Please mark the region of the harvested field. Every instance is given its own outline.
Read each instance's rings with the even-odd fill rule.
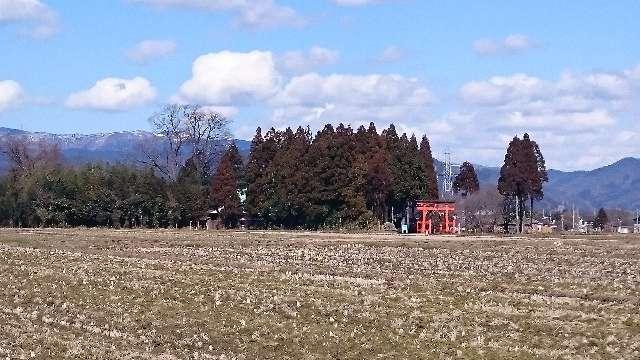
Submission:
[[[577,358],[640,359],[640,239],[634,237],[563,239],[440,238],[412,236],[260,232],[191,232],[81,230],[0,230],[0,358],[237,359],[300,359]]]

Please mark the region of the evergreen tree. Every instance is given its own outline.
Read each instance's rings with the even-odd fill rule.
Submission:
[[[265,143],[259,126],[251,143],[250,152],[245,171],[245,175],[247,184],[247,191],[246,196],[245,209],[250,217],[257,218],[259,214],[259,210],[261,206],[261,190],[259,187],[259,181],[264,173],[268,164],[265,160],[262,153],[262,148]]]
[[[341,172],[338,176],[341,185],[340,188],[343,203],[343,207],[339,211],[339,223],[349,225],[360,227],[365,227],[371,220],[371,213],[367,210],[365,194],[366,174],[365,168],[359,163],[360,159],[357,150],[358,145],[356,141],[357,138],[350,126],[340,124],[336,129],[336,155],[335,159]]]
[[[423,188],[422,196],[427,200],[437,200],[439,197],[439,193],[436,172],[430,144],[428,139],[425,134],[422,138],[420,145],[420,154],[423,164],[425,175],[425,184]]]
[[[311,174],[309,184],[310,194],[308,210],[308,226],[312,228],[350,225],[354,223],[363,223],[367,212],[364,193],[360,187],[364,176],[357,176],[354,172],[354,164],[357,160],[355,137],[351,128],[341,124],[335,129],[328,123],[317,135],[309,149],[309,173]]]
[[[177,207],[174,211],[178,211],[177,215],[174,212],[174,220],[177,220],[178,227],[184,227],[196,224],[207,215],[208,207],[208,187],[203,181],[203,176],[201,172],[202,167],[198,163],[198,158],[190,158],[180,170],[176,181],[169,185],[174,188],[169,192],[175,196],[174,200]],[[175,219],[176,215],[179,216]]]
[[[468,162],[464,162],[461,166],[460,171],[455,178],[453,185],[453,189],[455,193],[461,193],[463,197],[465,197],[479,190],[479,182],[474,168],[472,164]]]
[[[516,136],[509,144],[505,157],[503,166],[501,168],[498,183],[498,190],[504,197],[513,197],[515,204],[516,219],[518,219],[518,232],[522,232],[522,218],[524,214],[523,204],[529,192],[529,179],[522,162],[523,156],[523,151],[520,138]],[[508,224],[505,220],[505,230],[508,230]]]
[[[276,184],[272,183],[274,170],[270,165],[278,149],[278,134],[272,127],[267,133],[264,139],[259,128],[258,128],[252,142],[250,154],[246,169],[247,189],[246,210],[249,216],[255,221],[265,226],[270,226],[270,212],[268,200],[273,198],[273,192]]]
[[[525,133],[523,137],[522,144],[526,167],[526,173],[528,177],[529,185],[530,214],[531,214],[530,222],[533,223],[533,208],[534,200],[542,200],[544,196],[543,188],[543,184],[549,181],[544,158],[537,143],[535,141],[531,140],[529,134]]]
[[[366,157],[366,175],[365,196],[368,206],[372,211],[375,217],[381,221],[386,221],[388,213],[387,202],[392,184],[392,176],[389,167],[389,157],[383,138],[378,134],[374,124],[370,123],[369,127],[366,131],[366,148],[363,149]]]
[[[400,139],[395,128],[394,124],[390,124],[389,128],[383,130],[382,135],[384,142],[385,150],[388,155],[388,166],[391,177],[391,184],[387,202],[387,207],[390,211],[390,220],[395,221],[395,214],[400,206],[403,199],[402,188],[402,161],[403,163]]]
[[[226,227],[231,228],[236,227],[242,214],[242,209],[239,194],[241,190],[240,180],[243,172],[242,165],[242,161],[237,148],[233,142],[222,157],[215,173],[211,180],[210,196],[212,206],[217,209],[221,209],[221,217]]]
[[[335,131],[332,125],[328,124],[321,130],[317,133],[309,149],[309,170],[311,174],[309,186],[309,204],[307,210],[307,226],[311,228],[319,228],[329,225],[328,222],[340,204],[339,186],[338,186],[336,169],[333,163],[332,154],[335,150]]]
[[[501,169],[498,184],[498,191],[506,197],[513,197],[515,201],[516,218],[518,219],[518,231],[522,233],[522,226],[525,209],[525,200],[530,199],[532,205],[534,200],[542,199],[543,195],[543,185],[548,179],[543,157],[537,144],[531,140],[528,134],[525,134],[522,140],[516,136],[510,143],[507,150],[504,163]]]
[[[231,141],[231,142],[222,157],[221,160],[226,156],[232,167],[233,173],[236,179],[238,186],[239,191],[246,189],[247,184],[245,172],[244,163],[241,155],[235,141]]]
[[[383,134],[390,161],[390,168],[392,176],[392,183],[390,197],[390,204],[393,208],[395,214],[392,214],[392,218],[395,222],[401,217],[410,216],[407,212],[413,202],[423,196],[425,184],[427,183],[423,159],[419,152],[417,141],[414,135],[410,140],[404,132],[402,136],[398,137],[393,123]]]
[[[600,208],[594,220],[594,227],[595,229],[604,230],[606,226],[609,222],[608,216],[604,208]]]
[[[295,133],[288,133],[288,139],[285,146],[283,146],[281,152],[282,154],[279,161],[280,175],[282,179],[283,189],[281,195],[287,210],[284,214],[282,222],[286,227],[291,228],[303,227],[306,223],[306,207],[309,202],[308,187],[310,182],[307,161],[307,156],[312,140],[310,130],[299,127]]]

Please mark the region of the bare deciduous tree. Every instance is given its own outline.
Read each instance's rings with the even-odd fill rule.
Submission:
[[[163,107],[161,111],[153,115],[149,120],[156,133],[157,137],[143,144],[142,149],[144,156],[143,163],[152,167],[168,180],[173,181],[177,179],[180,169],[188,159],[194,159],[205,176],[211,172],[212,165],[219,153],[218,145],[229,139],[228,121],[225,117],[218,113],[210,111],[198,105],[185,105],[171,104]]]
[[[9,161],[11,170],[19,174],[29,173],[36,169],[41,169],[54,167],[60,165],[62,156],[58,143],[49,143],[45,141],[35,141],[23,136],[10,136],[3,139],[0,143],[0,151]]]

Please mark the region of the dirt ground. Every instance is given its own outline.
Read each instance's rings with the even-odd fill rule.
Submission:
[[[473,238],[268,232],[227,232],[71,230],[0,230],[0,358],[201,359],[406,359],[475,358],[639,359],[640,351],[640,237],[544,238],[540,239],[479,237]]]

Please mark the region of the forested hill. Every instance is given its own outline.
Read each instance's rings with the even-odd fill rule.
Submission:
[[[86,135],[82,134],[56,134],[37,132],[28,132],[20,130],[0,127],[0,140],[9,136],[25,136],[33,140],[59,144],[65,162],[71,164],[82,164],[94,162],[113,163],[135,163],[142,159],[140,145],[144,142],[155,136],[153,133],[145,131],[107,133]],[[235,140],[242,155],[249,155],[250,142],[243,140]],[[0,157],[0,174],[7,172],[7,164],[6,159]]]
[[[640,208],[640,194],[637,190],[640,186],[640,159],[632,158],[625,158],[611,165],[589,171],[566,172],[554,170],[549,171],[550,182],[545,186],[545,201],[540,205],[551,209],[563,204],[569,207],[574,204],[578,208],[588,210],[601,207],[610,208],[619,208],[632,210]],[[23,135],[35,140],[40,140],[60,144],[64,160],[72,164],[81,164],[91,162],[101,162],[120,163],[135,162],[140,159],[140,143],[155,135],[146,131],[108,133],[87,135],[71,134],[60,135],[56,134],[27,132],[8,128],[0,128],[0,138]],[[499,173],[499,168],[475,165],[481,186],[495,186]],[[249,154],[250,142],[244,140],[235,140],[243,157]],[[0,173],[6,172],[7,164],[5,159],[0,158]],[[436,160],[436,167],[439,174],[443,173],[443,164]]]
[[[577,209],[590,210],[600,208],[618,208],[632,210],[640,208],[640,194],[637,190],[640,186],[640,158],[624,158],[610,165],[589,171],[579,171],[567,172],[555,170],[549,170],[549,181],[544,188],[545,198],[541,206],[552,208],[562,205],[569,207],[575,205]],[[496,167],[475,166],[481,186],[492,186],[497,183],[500,169]]]

